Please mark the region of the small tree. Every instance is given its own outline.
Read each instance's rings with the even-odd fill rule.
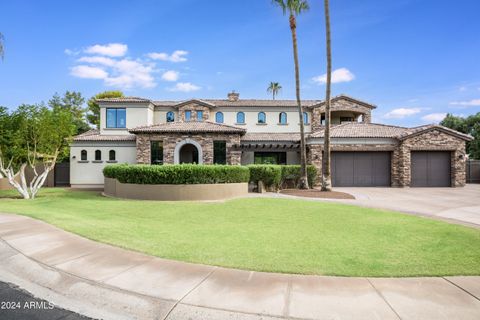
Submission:
[[[48,103],[49,107],[53,109],[58,108],[62,108],[68,110],[72,115],[72,119],[74,123],[76,129],[74,134],[80,134],[85,132],[91,129],[86,120],[86,108],[84,108],[85,99],[82,96],[80,92],[70,91],[66,91],[62,97],[56,93]]]
[[[281,91],[282,87],[278,82],[270,82],[270,84],[268,88],[267,87],[267,92],[271,93],[272,95],[272,99],[275,100],[275,98],[278,94]]]
[[[0,132],[3,137],[0,141],[0,171],[8,180],[11,185],[26,199],[34,199],[39,190],[43,185],[49,173],[54,167],[59,155],[68,145],[70,139],[75,132],[75,125],[73,124],[71,112],[61,107],[49,108],[44,105],[23,105],[10,115],[4,109],[0,115]],[[28,166],[31,170],[33,177],[28,183],[24,172]]]
[[[123,92],[119,91],[104,91],[106,92],[99,93],[89,99],[87,103],[88,105],[89,114],[87,114],[87,119],[91,124],[96,126],[98,129],[100,126],[100,108],[97,102],[96,101],[97,99],[112,98],[119,98],[124,96]]]

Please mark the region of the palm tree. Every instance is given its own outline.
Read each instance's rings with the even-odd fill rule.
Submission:
[[[4,37],[2,33],[0,33],[0,56],[2,59],[3,61],[4,57]]]
[[[292,37],[295,71],[296,93],[296,97],[298,108],[300,123],[300,151],[301,173],[299,184],[300,189],[309,189],[307,174],[306,149],[303,115],[303,108],[301,104],[300,91],[300,84],[299,67],[297,43],[296,26],[296,16],[310,9],[307,0],[273,0],[272,2],[280,7],[283,11],[284,15],[288,12],[289,16],[289,20]]]
[[[321,191],[332,191],[331,176],[331,165],[330,134],[330,125],[331,115],[330,111],[331,99],[331,79],[332,67],[331,44],[330,16],[329,11],[329,0],[324,0],[325,19],[326,27],[326,45],[327,67],[326,92],[325,107],[325,121],[324,144],[323,162],[322,169],[322,184]]]
[[[274,101],[275,100],[275,96],[281,91],[282,87],[278,82],[270,82],[270,84],[268,88],[267,87],[267,92],[272,93],[272,97]]]

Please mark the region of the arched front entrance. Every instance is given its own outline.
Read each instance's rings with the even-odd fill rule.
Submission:
[[[198,164],[199,162],[198,151],[197,147],[192,144],[186,144],[181,147],[179,156],[179,160],[180,164],[185,163],[194,163]]]
[[[186,163],[190,163],[203,164],[203,153],[202,148],[200,144],[194,140],[190,139],[187,139],[180,142],[175,146],[174,155],[174,163],[177,164]]]

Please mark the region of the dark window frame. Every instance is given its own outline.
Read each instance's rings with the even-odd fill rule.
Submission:
[[[106,128],[119,129],[125,129],[126,127],[126,119],[127,117],[126,112],[126,108],[106,108]],[[114,111],[114,120],[115,124],[114,125],[110,125],[109,117],[110,111]],[[119,118],[119,111],[122,111],[124,115],[124,125],[120,125],[121,118]]]
[[[80,155],[81,161],[87,161],[88,159],[88,151],[86,150],[81,150],[81,157]]]
[[[279,124],[286,125],[284,124],[288,124],[288,117],[286,112],[280,112],[279,115]]]
[[[246,120],[245,117],[245,113],[240,111],[241,112],[237,112],[236,119],[236,123],[239,124],[245,124]],[[240,120],[242,121],[239,121]]]
[[[95,161],[102,161],[102,151],[97,149],[96,151],[95,149]]]
[[[163,141],[159,141],[158,140],[154,141],[150,141],[150,149],[151,157],[150,161],[152,165],[163,165]]]
[[[109,150],[109,161],[116,161],[116,151],[114,150]]]
[[[166,113],[166,121],[167,123],[172,122],[176,121],[175,120],[175,115],[173,111],[170,111]]]
[[[227,164],[227,152],[226,141],[213,141],[214,147],[214,164],[221,164],[223,165]]]
[[[185,110],[184,113],[185,121],[191,121],[192,115],[192,111],[190,110]],[[187,116],[188,114],[188,118]]]
[[[257,118],[257,123],[260,124],[266,124],[267,122],[267,120],[266,113],[262,111],[263,112],[259,112]],[[260,118],[263,117],[263,119]]]
[[[217,123],[224,123],[224,116],[223,112],[216,112],[215,117],[216,124]],[[220,119],[221,121],[219,121],[219,117],[221,117],[221,119]]]
[[[287,161],[286,156],[287,158],[286,152],[254,152],[254,164],[271,164],[286,165]],[[268,159],[272,160],[274,161],[268,161]]]

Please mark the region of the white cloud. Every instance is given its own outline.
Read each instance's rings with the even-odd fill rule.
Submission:
[[[155,78],[151,74],[155,72],[154,65],[142,62],[142,61],[126,59],[122,59],[115,62],[114,66],[112,68],[114,76],[106,78],[105,81],[106,85],[111,86],[119,87],[127,89],[134,87],[151,88],[156,86]]]
[[[167,71],[162,74],[162,78],[163,80],[173,82],[178,80],[179,76],[179,72],[171,70]]]
[[[431,113],[433,114],[428,114],[422,117],[421,119],[425,121],[433,123],[437,123],[441,121],[445,118],[446,114],[447,113]]]
[[[85,65],[78,65],[80,66],[75,66],[71,68],[71,70],[70,74],[73,76],[81,78],[96,79],[105,79],[108,77],[108,73],[104,70],[100,68],[96,67],[93,67]]]
[[[114,66],[116,62],[116,60],[107,57],[99,56],[86,56],[78,59],[77,61],[82,62],[90,63],[95,64],[99,64],[107,66]]]
[[[188,51],[180,50],[176,50],[170,55],[166,53],[155,53],[155,52],[146,54],[148,57],[154,60],[158,60],[174,62],[176,63],[179,62],[183,62],[187,61],[186,55],[188,55]]]
[[[391,119],[400,119],[417,114],[423,110],[420,108],[396,108],[384,115],[384,118]]]
[[[197,91],[201,89],[202,88],[191,83],[187,82],[186,83],[180,82],[175,85],[175,87],[171,88],[169,88],[169,91],[188,92]]]
[[[109,43],[111,44],[103,45],[95,45],[88,47],[84,50],[85,53],[92,54],[96,54],[113,57],[121,57],[125,55],[129,47],[125,44],[119,43]]]
[[[459,91],[462,92],[464,92],[468,90],[466,86],[461,86],[460,88],[459,86]]]
[[[450,105],[467,106],[480,106],[480,99],[472,99],[474,100],[464,101],[458,101],[450,102]]]
[[[331,79],[332,83],[350,82],[351,81],[355,79],[355,75],[350,71],[346,68],[340,68],[333,71]],[[321,85],[326,83],[327,77],[326,73],[324,74],[311,79],[315,82]]]

